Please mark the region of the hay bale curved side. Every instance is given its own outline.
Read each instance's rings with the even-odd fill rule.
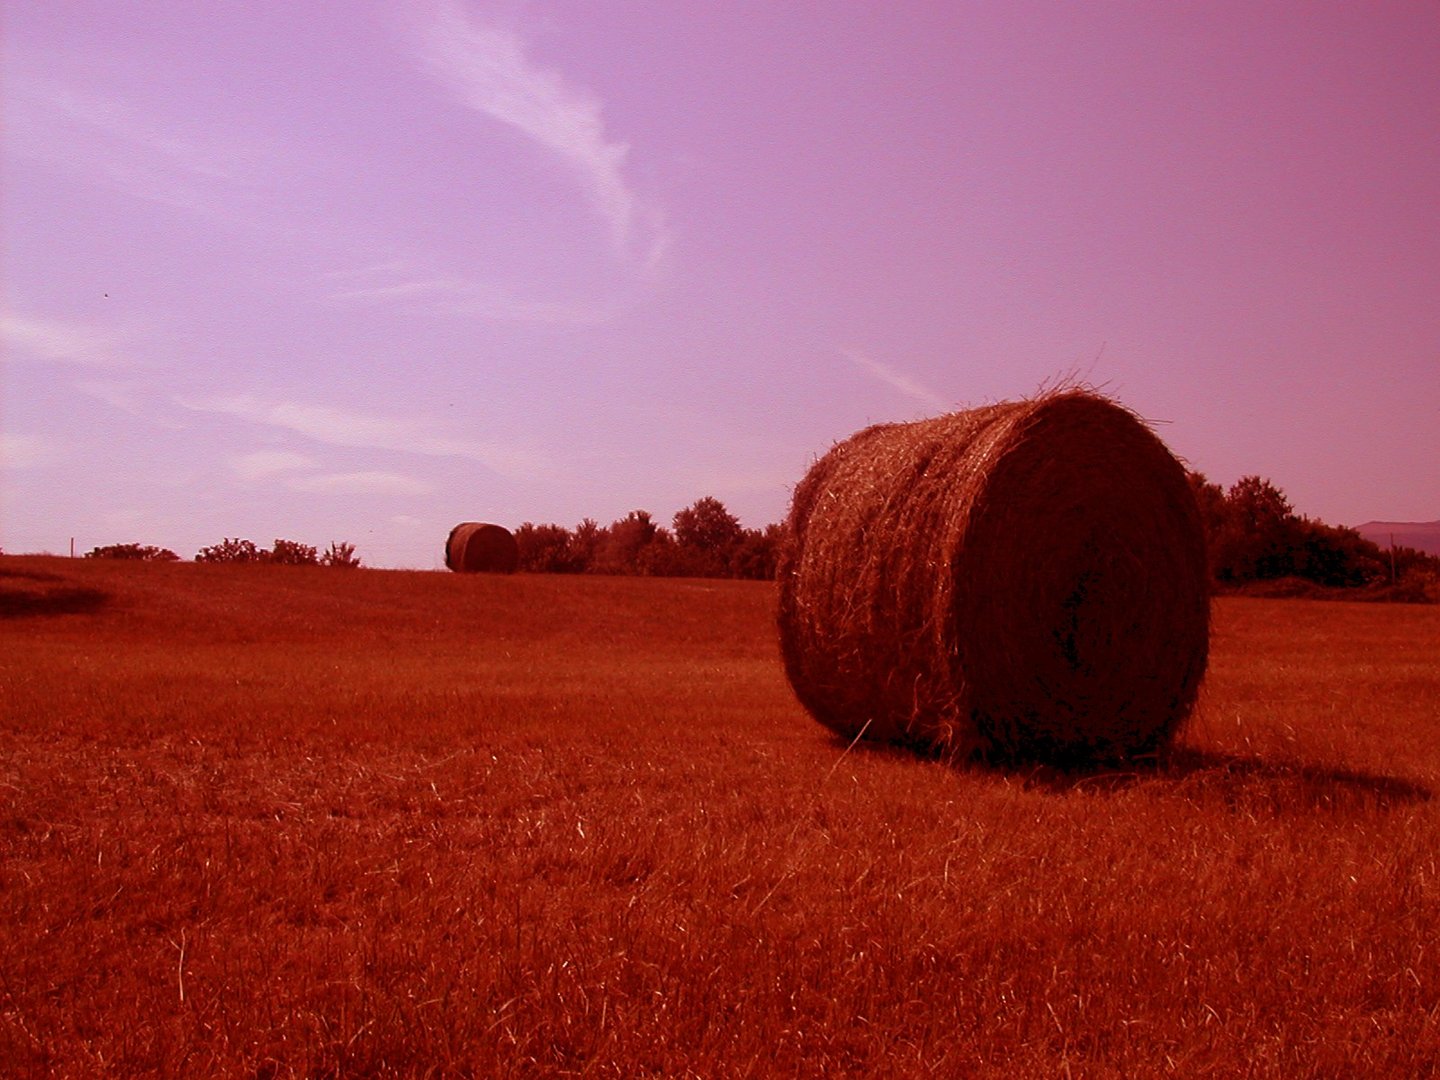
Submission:
[[[490,523],[466,522],[453,527],[447,539],[445,553],[445,564],[451,571],[468,573],[483,572],[509,574],[516,570],[518,563],[518,548],[514,536],[504,527]]]
[[[1062,762],[1123,759],[1151,753],[1169,741],[1192,709],[1208,657],[1209,584],[1202,524],[1183,467],[1133,413],[1089,391],[1070,390],[911,423],[873,426],[838,444],[816,463],[795,491],[779,571],[778,629],[786,673],[802,705],[838,734],[905,743],[953,757],[972,754]]]

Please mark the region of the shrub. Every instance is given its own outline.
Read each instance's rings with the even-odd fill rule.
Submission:
[[[109,559],[151,561],[178,561],[180,556],[168,549],[134,543],[97,546],[82,557],[92,559]]]
[[[319,557],[316,547],[288,540],[277,538],[272,549],[268,554],[268,561],[283,565],[319,565]]]
[[[202,548],[195,557],[195,562],[216,563],[245,563],[266,561],[268,553],[256,547],[254,543],[247,539],[232,539],[227,537],[221,543]]]
[[[776,567],[780,546],[784,533],[783,525],[771,524],[763,530],[745,529],[742,540],[732,555],[731,572],[733,577],[755,580],[773,580],[776,575]]]
[[[337,543],[332,541],[328,549],[320,558],[321,563],[328,567],[344,569],[360,569],[362,565],[360,558],[355,554],[355,548],[353,544],[346,542]]]
[[[572,537],[568,530],[557,524],[535,524],[526,521],[514,532],[514,541],[517,552],[517,567],[520,571],[540,573],[565,573],[578,571],[576,555],[572,548]]]
[[[596,572],[612,574],[631,574],[640,572],[639,564],[641,552],[654,540],[659,530],[648,511],[636,510],[609,525],[598,545],[594,566]]]

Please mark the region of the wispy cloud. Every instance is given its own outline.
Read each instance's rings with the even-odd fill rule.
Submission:
[[[231,470],[242,480],[251,481],[266,479],[282,474],[314,468],[317,463],[313,458],[293,451],[275,450],[263,450],[234,456],[230,461]]]
[[[403,474],[385,471],[357,471],[353,472],[294,476],[283,481],[289,489],[306,493],[351,495],[368,494],[397,495],[423,495],[434,491],[432,483]]]
[[[75,389],[117,410],[139,416],[143,410],[141,396],[132,384],[112,379],[78,379],[72,384]]]
[[[953,404],[947,401],[937,393],[915,379],[886,365],[855,349],[842,349],[842,354],[858,368],[902,394],[937,412],[945,412],[954,408]]]
[[[291,491],[316,494],[358,495],[363,494],[399,495],[429,494],[433,489],[432,483],[401,473],[383,470],[363,470],[343,472],[319,472],[319,462],[311,456],[288,450],[260,450],[233,456],[229,460],[230,468],[236,477],[248,483],[260,482],[277,483]]]
[[[424,422],[292,401],[267,401],[248,394],[211,397],[176,397],[175,403],[188,410],[223,415],[296,433],[321,443],[342,447],[372,449],[473,460],[502,475],[529,477],[552,474],[554,469],[538,456],[503,446],[445,435]]]
[[[33,360],[56,362],[99,368],[124,368],[136,366],[117,353],[120,335],[113,331],[104,331],[81,323],[31,317],[5,312],[0,314],[0,339],[5,343],[7,355],[15,355]]]
[[[145,200],[196,210],[220,210],[261,176],[255,164],[266,157],[252,141],[218,132],[212,124],[149,114],[122,98],[56,82],[31,70],[23,60],[7,83],[7,137],[14,150],[29,157],[52,161],[115,185]]]
[[[16,433],[0,433],[0,468],[7,470],[24,470],[42,468],[59,463],[65,455],[60,443],[48,436]]]
[[[592,326],[610,321],[616,314],[616,306],[607,302],[538,300],[518,297],[484,283],[449,277],[426,277],[389,270],[366,283],[359,281],[331,292],[328,299],[342,303],[374,303],[411,304],[425,309],[497,322],[510,322],[572,326]]]
[[[670,239],[663,211],[640,198],[626,178],[625,166],[630,147],[606,134],[602,103],[587,90],[569,85],[559,73],[537,66],[528,55],[525,42],[515,33],[476,18],[457,0],[439,0],[422,30],[420,52],[426,70],[442,82],[462,104],[516,129],[564,161],[577,176],[587,198],[607,226],[616,250],[653,268],[664,256]]]

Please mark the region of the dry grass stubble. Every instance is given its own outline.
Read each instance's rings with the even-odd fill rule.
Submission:
[[[1433,1074],[1440,1049],[1440,962],[1429,942],[1440,915],[1439,733],[1436,611],[1226,600],[1219,605],[1212,677],[1176,770],[1081,774],[959,769],[861,745],[847,753],[796,709],[775,660],[768,587],[720,583],[387,574],[181,566],[77,569],[70,581],[112,597],[98,613],[0,621],[0,1052],[17,1075],[865,1075],[1305,1076]]]

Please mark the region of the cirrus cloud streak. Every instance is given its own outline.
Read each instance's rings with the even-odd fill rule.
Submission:
[[[340,303],[389,303],[407,305],[485,321],[583,327],[607,323],[615,316],[615,305],[603,302],[535,300],[519,297],[484,283],[451,277],[424,277],[395,275],[372,283],[358,284],[331,292],[327,299]]]
[[[913,378],[855,349],[843,349],[842,354],[858,368],[896,391],[938,412],[951,411],[955,406],[948,402],[937,393]]]
[[[188,410],[225,416],[296,433],[324,444],[350,448],[392,451],[429,456],[460,458],[475,461],[503,476],[530,478],[552,475],[555,468],[539,456],[512,448],[438,433],[421,421],[285,400],[268,401],[250,394],[224,396],[175,398],[175,403]]]
[[[0,316],[0,341],[5,342],[7,354],[45,362],[55,362],[93,368],[127,368],[137,366],[117,353],[119,334],[75,322],[21,315],[4,311]]]
[[[152,114],[115,93],[96,92],[86,87],[59,83],[37,71],[38,62],[21,54],[8,85],[7,134],[15,152],[30,158],[57,162],[69,170],[111,184],[138,198],[191,210],[221,212],[263,181],[265,173],[260,163],[275,160],[274,148],[218,130],[214,122]]]
[[[624,174],[629,145],[615,140],[606,131],[601,102],[590,91],[570,85],[559,73],[539,67],[528,56],[525,42],[511,31],[477,19],[457,0],[444,0],[431,8],[433,15],[420,31],[420,58],[425,69],[467,107],[514,128],[560,158],[577,177],[586,197],[607,226],[615,249],[623,255],[637,254],[644,267],[655,267],[668,249],[669,235],[663,211],[640,198]]]
[[[60,443],[49,436],[8,432],[0,434],[0,469],[11,470],[26,470],[43,468],[60,463],[66,456]]]
[[[374,494],[395,495],[422,495],[432,493],[434,484],[403,474],[381,470],[363,470],[353,472],[318,474],[287,477],[284,481],[285,486],[297,492],[344,495]]]

